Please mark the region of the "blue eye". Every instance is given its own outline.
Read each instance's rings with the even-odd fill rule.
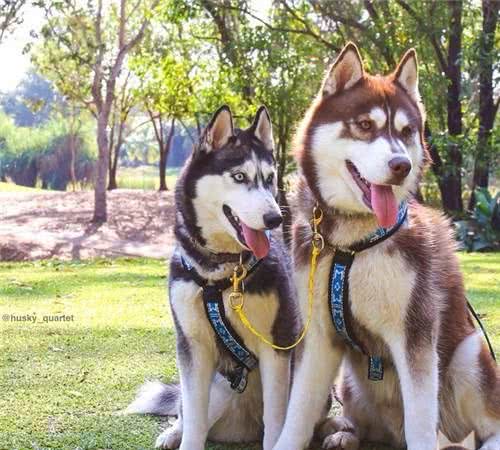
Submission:
[[[232,175],[232,176],[234,180],[238,183],[244,183],[247,179],[246,175],[244,173],[240,172],[237,172]]]
[[[266,182],[267,184],[271,184],[272,183],[274,178],[274,174],[273,173],[271,174],[267,177]]]

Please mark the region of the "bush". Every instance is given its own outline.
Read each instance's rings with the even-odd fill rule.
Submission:
[[[43,188],[65,190],[71,179],[70,172],[71,151],[69,144],[70,136],[67,125],[62,118],[55,118],[41,127],[19,127],[15,125],[13,119],[4,114],[0,113],[0,181],[4,181],[8,178],[17,184],[34,188],[39,182]],[[91,146],[84,130],[75,136],[76,159],[75,164],[75,179],[82,183],[90,183],[93,177],[95,152]]]
[[[500,192],[493,197],[491,193],[485,188],[478,188],[475,192],[476,203],[475,208],[469,219],[455,222],[457,230],[457,237],[466,251],[492,251],[500,249]]]

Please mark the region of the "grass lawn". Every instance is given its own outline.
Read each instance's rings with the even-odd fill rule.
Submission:
[[[40,191],[40,189],[22,186],[14,183],[6,182],[0,182],[0,192],[36,192]]]
[[[119,167],[117,175],[117,184],[120,189],[128,189],[157,190],[159,187],[159,177],[158,168],[154,166],[140,166],[138,167]],[[32,188],[19,185],[9,182],[0,182],[0,192],[45,192],[40,187]],[[166,181],[168,189],[173,189],[175,185],[179,172],[180,168],[167,168],[166,175]],[[85,190],[91,190],[92,186],[85,186]],[[68,191],[71,190],[71,185],[68,185]]]
[[[2,316],[0,346],[0,450],[54,449],[69,450],[128,450],[151,449],[158,432],[166,424],[154,417],[112,415],[131,401],[138,386],[147,378],[160,377],[168,381],[176,378],[174,335],[172,321],[166,306],[166,267],[164,262],[144,259],[121,259],[87,262],[66,262],[0,263],[0,312]],[[500,351],[500,254],[474,255],[459,255],[465,271],[470,297],[483,316],[496,348]],[[36,313],[36,324],[14,321],[12,317]],[[44,316],[67,315],[66,322],[44,322]],[[230,447],[212,445],[209,450],[222,450]]]
[[[118,167],[117,182],[119,188],[126,189],[132,189],[155,190],[159,189],[159,169],[154,166],[141,166],[137,167]],[[168,189],[172,189],[175,185],[179,172],[179,168],[167,168],[166,177],[166,181]]]

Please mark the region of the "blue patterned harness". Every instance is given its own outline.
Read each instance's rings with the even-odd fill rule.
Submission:
[[[202,295],[206,313],[208,320],[214,331],[217,338],[232,358],[236,364],[236,369],[225,375],[230,384],[232,389],[241,394],[246,388],[248,380],[248,373],[258,366],[258,359],[245,345],[242,339],[234,329],[225,314],[225,310],[223,300],[223,292],[232,285],[231,278],[224,279],[214,282],[210,282],[199,275],[190,262],[183,256],[181,256],[181,261],[184,268],[190,275],[194,282],[202,288]],[[245,265],[249,276],[257,268],[262,260],[257,260],[252,254]]]
[[[346,315],[346,309],[349,302],[349,276],[351,267],[357,253],[372,247],[393,235],[401,226],[406,221],[408,208],[405,201],[399,206],[397,221],[393,227],[389,228],[379,228],[374,233],[364,240],[351,246],[347,251],[336,249],[332,262],[329,279],[329,306],[333,324],[338,334],[350,345],[356,350],[361,352],[367,354],[360,344],[356,343],[349,333],[345,317]],[[382,358],[379,356],[368,355],[368,378],[373,381],[379,381],[383,379],[384,371]]]

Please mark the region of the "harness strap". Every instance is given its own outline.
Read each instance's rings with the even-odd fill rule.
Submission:
[[[352,264],[354,260],[355,253],[336,250],[332,263],[330,273],[330,280],[328,293],[329,297],[329,305],[333,323],[336,330],[345,341],[356,350],[368,356],[368,378],[373,381],[379,381],[383,379],[384,372],[382,359],[378,356],[368,355],[362,345],[357,343],[349,332],[347,324],[345,319],[349,296],[349,275]]]
[[[189,273],[195,283],[202,288],[202,296],[207,318],[218,340],[227,351],[237,365],[236,369],[230,373],[226,375],[232,389],[239,393],[244,392],[248,381],[248,373],[258,365],[258,359],[245,345],[242,338],[238,334],[229,321],[226,316],[223,300],[223,291],[230,287],[232,283],[231,278],[222,279],[215,282],[210,282],[201,276],[189,262],[185,257],[181,256],[181,261],[183,266]],[[257,268],[261,261],[252,256],[247,263],[247,270],[249,274]]]
[[[408,208],[406,203],[403,202],[400,206],[396,224],[390,229],[380,228],[367,238],[353,245],[346,251],[335,249],[330,271],[328,293],[330,311],[334,327],[338,334],[351,346],[356,350],[368,356],[368,378],[373,381],[379,381],[383,379],[384,371],[383,362],[380,356],[369,355],[360,343],[356,342],[349,331],[347,323],[345,319],[349,300],[349,273],[355,258],[356,253],[372,247],[391,237],[401,226],[406,221]]]
[[[474,309],[472,305],[468,299],[467,300],[467,306],[470,312],[478,324],[487,343],[490,353],[492,357],[495,362],[497,361],[495,351],[494,353],[493,347],[490,340],[485,328],[478,314]]]

